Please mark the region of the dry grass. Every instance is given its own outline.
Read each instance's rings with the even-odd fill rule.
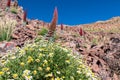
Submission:
[[[3,19],[1,16],[0,21],[0,41],[5,41],[3,40],[9,41],[11,39],[11,35],[13,31],[16,24],[16,21],[9,18],[4,17]]]

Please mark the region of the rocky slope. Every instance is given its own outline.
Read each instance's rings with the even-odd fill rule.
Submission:
[[[93,72],[100,77],[101,77],[102,80],[119,80],[120,78],[120,17],[114,17],[109,20],[105,21],[100,21],[95,23],[89,24],[79,25],[73,26],[63,25],[63,30],[61,30],[61,26],[59,25],[56,30],[56,38],[55,42],[60,43],[61,45],[72,49],[73,53],[80,55],[84,55],[83,56],[88,66],[90,66]],[[6,17],[11,18],[17,21],[17,24],[13,33],[11,42],[16,45],[21,47],[22,46],[23,46],[26,41],[29,40],[33,40],[37,37],[38,37],[37,31],[42,29],[43,27],[49,29],[49,24],[51,23],[46,23],[42,21],[36,20],[31,20],[27,19],[27,25],[24,25],[23,22],[23,11],[22,7],[17,6],[17,13],[15,14],[10,11],[5,11],[7,0],[0,0],[0,17]],[[85,33],[81,37],[80,34],[80,26]],[[5,45],[2,45],[2,48],[0,49],[4,48]],[[11,5],[15,4],[14,3],[13,1]],[[2,41],[0,44],[4,44],[3,43]]]

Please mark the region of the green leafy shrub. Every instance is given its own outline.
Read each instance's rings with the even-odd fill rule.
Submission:
[[[57,32],[55,32],[53,37],[55,41],[56,40],[59,39],[59,35],[57,34],[55,33]]]
[[[93,45],[97,45],[98,43],[98,38],[93,38],[92,43]]]
[[[14,7],[13,6],[10,10],[12,13],[17,14],[18,12],[16,8]]]
[[[18,48],[18,49],[15,54],[11,54],[9,55],[5,58],[5,57],[1,60],[0,73],[0,80],[14,79],[17,80],[97,80],[94,75],[89,68],[85,65],[80,57],[73,56],[70,52],[70,51],[65,48],[63,48],[59,45],[54,43],[49,43],[51,42],[41,40],[40,42],[31,44],[27,44],[26,46],[21,49]]]
[[[5,18],[1,17],[0,18],[0,41],[5,41],[3,40],[9,41],[11,39],[11,35],[13,31],[16,24],[16,21],[9,18],[3,17]]]
[[[38,30],[38,35],[42,35],[43,36],[48,33],[48,30],[46,28],[42,28],[39,32]]]

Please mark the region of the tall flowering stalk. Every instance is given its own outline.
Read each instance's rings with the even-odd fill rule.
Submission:
[[[87,33],[81,28],[80,27],[79,34],[79,35],[83,37],[84,40],[86,40],[85,34]]]
[[[8,0],[7,3],[7,7],[10,7],[11,3],[11,0]]]
[[[49,30],[54,32],[56,28],[58,18],[58,14],[57,7],[55,7],[54,14],[53,13],[53,18],[50,25]]]
[[[60,27],[61,29],[61,33],[63,33],[63,25],[62,23]]]
[[[6,9],[4,10],[8,11],[10,7],[11,3],[11,0],[8,0],[6,5]]]
[[[27,11],[24,11],[23,16],[23,25],[24,27],[27,23],[26,16],[27,18]]]
[[[82,28],[80,28],[79,32],[80,36],[83,36],[84,34],[84,32]]]
[[[46,37],[46,39],[53,41],[54,37],[54,32],[55,32],[58,19],[58,14],[57,7],[55,7],[54,14],[53,13],[53,18],[49,27],[49,31]]]
[[[61,24],[61,30],[63,30],[63,24]]]
[[[27,11],[24,11],[23,16],[23,21],[26,22]]]

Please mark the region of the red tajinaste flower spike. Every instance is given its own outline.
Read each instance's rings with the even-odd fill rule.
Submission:
[[[61,30],[63,30],[63,24],[61,24]]]
[[[58,17],[58,11],[56,6],[54,12],[53,17],[53,21],[55,19],[57,23]]]
[[[58,18],[58,14],[57,7],[55,7],[55,8],[52,21],[51,22],[49,30],[51,31],[55,31]]]
[[[7,3],[7,7],[10,7],[11,3],[11,0],[8,0]]]
[[[81,27],[79,31],[80,36],[83,36],[84,34],[84,32]]]
[[[28,11],[24,11],[23,16],[23,21],[26,22],[27,12]]]

